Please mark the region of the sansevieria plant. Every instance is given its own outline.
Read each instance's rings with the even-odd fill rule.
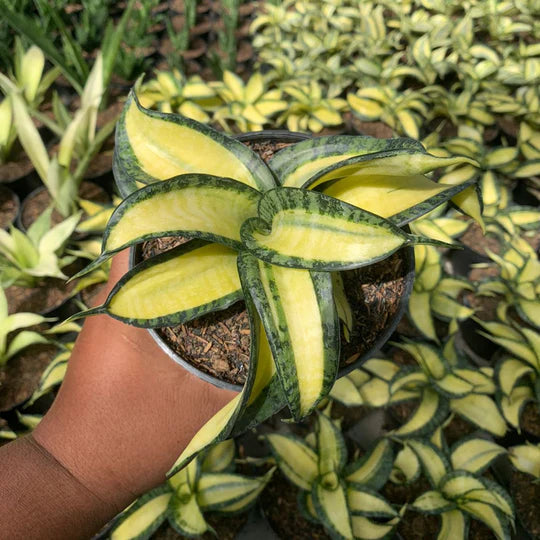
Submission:
[[[277,152],[267,165],[244,144],[194,120],[143,108],[131,92],[117,126],[114,172],[123,200],[113,214],[104,233],[102,253],[85,271],[91,270],[122,249],[155,237],[179,235],[193,240],[134,267],[118,283],[103,304],[78,316],[106,313],[129,324],[149,328],[181,324],[244,299],[251,322],[250,368],[242,392],[202,428],[173,467],[175,473],[203,448],[265,418],[287,404],[295,420],[306,416],[332,388],[339,366],[339,319],[334,301],[332,273],[365,266],[381,260],[405,246],[434,241],[406,233],[401,227],[459,194],[471,184],[439,185],[424,175],[438,167],[473,161],[465,157],[438,157],[428,154],[419,142],[408,139],[381,140],[362,136],[333,136],[304,141]]]
[[[188,537],[197,537],[208,531],[215,532],[204,516],[208,511],[228,516],[244,512],[253,505],[273,474],[275,468],[270,469],[266,474],[260,477],[250,477],[234,473],[235,444],[230,439],[210,448],[206,453],[170,478],[165,484],[143,495],[118,516],[110,534],[111,540],[126,540],[144,538],[149,538],[166,519],[175,532]]]
[[[377,441],[367,453],[358,459],[348,462],[347,449],[338,422],[331,420],[327,410],[318,414],[315,430],[304,440],[294,436],[275,433],[266,437],[274,458],[282,474],[299,489],[298,497],[299,507],[307,519],[322,524],[333,538],[348,539],[370,539],[375,540],[385,538],[395,529],[400,520],[400,513],[377,492],[385,483],[390,473],[393,459],[392,444],[387,438]]]

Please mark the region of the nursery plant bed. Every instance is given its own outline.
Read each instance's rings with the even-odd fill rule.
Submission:
[[[405,309],[407,299],[412,287],[414,271],[414,256],[411,247],[395,253],[387,259],[378,263],[341,273],[347,297],[354,315],[355,324],[349,342],[341,336],[340,376],[344,375],[359,365],[386,341],[395,329]],[[248,370],[250,343],[249,319],[243,302],[238,302],[227,309],[212,313],[181,325],[149,331],[160,347],[178,363],[205,380],[221,387],[239,391],[245,381]],[[306,139],[306,135],[281,131],[242,134],[238,138],[267,161],[279,150],[295,142]],[[168,237],[149,241],[132,250],[131,265],[184,243],[186,239],[177,237]]]

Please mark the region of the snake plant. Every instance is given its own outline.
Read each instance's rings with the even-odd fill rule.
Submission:
[[[221,103],[214,90],[198,76],[187,77],[176,68],[171,71],[159,71],[155,73],[155,78],[141,85],[137,93],[142,104],[148,108],[155,107],[164,112],[177,112],[185,116],[204,123],[210,122],[210,116],[206,113],[210,108],[214,108]]]
[[[391,404],[390,383],[394,376],[399,370],[399,366],[390,360],[382,358],[373,358],[367,360],[361,367],[338,379],[335,383],[330,392],[329,397],[347,406],[354,406],[383,407]]]
[[[524,321],[536,328],[540,327],[540,263],[534,250],[524,239],[517,237],[509,237],[503,245],[501,253],[496,254],[487,249],[488,256],[494,261],[499,270],[499,276],[480,283],[477,287],[476,294],[487,296],[501,295],[503,298],[498,307],[501,313],[511,307],[515,309]],[[475,266],[493,266],[481,264]],[[530,211],[524,210],[530,215]]]
[[[532,475],[535,479],[536,482],[540,481],[540,444],[534,445],[530,443],[526,443],[528,444],[511,447],[508,450],[508,455],[513,466],[520,471]]]
[[[284,476],[299,489],[298,498],[299,507],[307,519],[322,524],[333,538],[351,539],[381,539],[390,534],[400,522],[400,513],[377,492],[386,481],[392,466],[392,446],[389,440],[383,439],[376,442],[368,452],[359,459],[348,461],[347,449],[338,422],[331,420],[328,409],[317,414],[315,432],[308,435],[305,440],[294,436],[275,433],[265,436],[275,461]]]
[[[114,212],[105,231],[101,256],[85,269],[90,271],[120,250],[151,238],[178,234],[194,240],[136,266],[120,280],[104,304],[79,315],[106,314],[140,327],[159,327],[180,324],[245,299],[251,322],[250,370],[242,392],[197,435],[178,462],[174,471],[217,437],[218,441],[260,420],[287,404],[296,420],[308,414],[331,389],[339,366],[339,321],[333,298],[332,272],[364,266],[385,258],[400,248],[422,242],[439,243],[403,232],[402,226],[459,194],[471,184],[439,185],[424,175],[435,168],[470,160],[466,158],[438,158],[427,153],[419,142],[407,139],[380,140],[368,137],[330,136],[297,143],[276,153],[267,165],[245,145],[209,127],[186,118],[142,108],[133,92],[128,99],[117,128],[114,170],[119,190],[125,198]]]
[[[250,477],[234,473],[235,444],[231,439],[218,444],[193,461],[185,468],[174,475],[163,485],[150,491],[138,499],[117,517],[110,534],[110,540],[133,540],[141,538],[149,538],[166,519],[177,533],[190,537],[198,537],[208,531],[216,533],[204,517],[208,511],[228,516],[244,512],[253,504],[272,476],[274,469],[270,469],[263,477]]]
[[[451,412],[455,413],[481,428],[497,436],[503,436],[507,429],[506,423],[491,395],[496,392],[492,368],[473,369],[461,364],[458,359],[448,360],[447,346],[441,351],[429,343],[408,341],[394,344],[410,354],[419,366],[403,366],[390,382],[390,393],[392,401],[420,400],[418,406],[406,421],[392,432],[395,437],[425,436],[443,423]]]
[[[520,416],[526,404],[532,400],[540,408],[540,334],[531,328],[518,326],[507,317],[503,321],[477,322],[486,330],[480,333],[509,352],[498,360],[495,371],[495,375],[498,387],[497,398],[502,413],[508,423],[518,430],[520,425]]]
[[[431,246],[415,246],[415,279],[408,306],[408,313],[411,320],[418,330],[426,337],[438,343],[438,338],[435,327],[435,318],[445,321],[457,321],[464,320],[474,314],[474,310],[464,305],[457,300],[461,290],[474,290],[474,287],[464,279],[449,276],[444,273],[441,253]]]
[[[468,520],[472,518],[480,521],[490,528],[499,540],[510,540],[510,528],[514,523],[514,507],[510,496],[500,485],[480,474],[497,456],[505,452],[503,448],[487,440],[475,438],[471,438],[458,442],[452,449],[449,456],[434,444],[427,440],[413,439],[406,442],[411,451],[409,455],[410,467],[415,467],[419,462],[432,488],[415,499],[410,505],[412,510],[422,513],[441,516],[441,525],[437,540],[453,540],[468,537]]]

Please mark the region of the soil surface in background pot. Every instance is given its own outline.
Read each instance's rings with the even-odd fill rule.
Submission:
[[[9,314],[20,312],[27,312],[38,313],[44,315],[58,308],[71,297],[78,280],[75,280],[68,283],[64,279],[58,278],[46,277],[39,280],[36,287],[31,288],[12,285],[4,289],[8,304],[8,310]],[[62,270],[65,275],[72,276],[85,265],[80,259],[73,263]]]
[[[309,521],[300,513],[297,500],[299,489],[286,480],[280,471],[276,470],[260,497],[260,505],[271,527],[280,539],[287,540],[294,538],[294,540],[326,540],[330,538],[322,526]]]
[[[4,186],[0,185],[0,228],[5,229],[9,227],[15,220],[19,211],[20,204],[17,196],[14,194],[12,190]]]
[[[517,515],[525,529],[528,531],[532,538],[536,539],[540,538],[540,515],[539,511],[540,491],[540,483],[534,483],[534,477],[520,471],[513,470],[511,478],[511,492],[516,508]]]
[[[20,353],[8,361],[6,365],[0,371],[0,412],[9,410],[30,398],[37,387],[42,374],[53,358],[57,350],[57,346],[40,344],[31,346],[25,349]]]
[[[243,302],[238,302],[227,309],[209,314],[182,325],[158,329],[158,333],[173,351],[200,370],[227,382],[242,385],[245,381],[249,365],[250,337],[249,319]],[[340,364],[342,368],[351,364],[372,348],[390,320],[400,311],[400,300],[405,292],[407,270],[402,250],[386,259],[373,265],[340,273],[354,317],[354,323],[349,342],[341,335],[341,353]],[[141,257],[146,259],[185,242],[185,238],[168,237],[149,241],[143,244]],[[283,142],[249,142],[248,146],[256,152],[267,162],[275,152],[291,144]]]
[[[21,215],[21,220],[22,226],[26,229],[49,207],[52,201],[50,194],[46,189],[41,189],[27,197],[23,203]],[[110,199],[105,190],[96,184],[91,182],[82,182],[79,193],[81,198],[90,200],[100,203],[107,203]],[[52,212],[51,223],[52,227],[65,219],[56,209]]]

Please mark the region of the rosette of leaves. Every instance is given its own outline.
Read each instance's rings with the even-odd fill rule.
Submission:
[[[498,388],[497,399],[503,415],[508,423],[516,429],[520,428],[520,416],[526,404],[532,401],[540,408],[540,334],[531,328],[521,327],[507,320],[502,322],[496,321],[487,322],[478,320],[477,322],[486,330],[480,333],[504,348],[509,354],[499,359],[496,366],[495,375]]]
[[[403,438],[422,436],[430,433],[444,422],[450,413],[455,413],[477,426],[499,437],[505,435],[507,428],[506,423],[491,395],[496,391],[492,368],[473,369],[461,363],[458,358],[446,359],[453,354],[447,345],[442,351],[429,343],[408,341],[404,343],[394,343],[394,345],[407,352],[414,358],[419,366],[403,366],[390,382],[390,395],[393,402],[400,401],[419,400],[419,404],[406,421],[392,432],[393,436]]]
[[[66,279],[68,278],[61,270],[73,262],[76,257],[66,252],[66,246],[80,218],[80,213],[75,214],[53,227],[50,226],[51,220],[52,208],[49,208],[31,225],[26,234],[13,226],[10,231],[0,230],[0,282],[3,287],[14,285],[26,287],[35,287],[43,277],[50,277]]]
[[[487,438],[478,438],[479,434],[471,435],[454,444],[451,453],[444,437],[444,428],[453,421],[452,415],[444,424],[440,426],[430,435],[429,439],[422,440],[413,438],[407,439],[400,439],[395,441],[402,445],[401,449],[396,453],[390,479],[394,483],[404,485],[412,484],[419,479],[422,473],[422,449],[421,442],[429,440],[429,446],[433,445],[446,455],[450,455],[453,469],[458,469],[480,474],[484,472],[496,458],[506,453],[506,449]]]
[[[464,305],[459,300],[460,293],[465,290],[474,290],[474,286],[465,279],[450,276],[445,274],[443,267],[441,253],[431,246],[415,246],[415,279],[408,305],[408,314],[415,327],[426,337],[436,342],[440,341],[436,331],[434,318],[448,322],[465,320],[474,314],[474,310]]]
[[[469,126],[458,126],[458,136],[445,141],[442,146],[452,154],[457,154],[467,156],[477,161],[480,165],[480,171],[468,166],[459,166],[444,175],[439,181],[447,182],[458,177],[460,181],[472,178],[480,174],[479,185],[482,193],[483,215],[493,218],[500,210],[504,210],[508,206],[511,199],[511,182],[510,177],[518,165],[517,157],[519,152],[517,147],[504,147],[490,148],[484,144],[482,132]]]
[[[210,85],[222,100],[223,105],[217,108],[213,115],[213,120],[218,122],[225,131],[230,131],[230,123],[243,132],[260,130],[271,122],[272,118],[278,113],[286,109],[288,105],[282,98],[282,92],[278,89],[268,90],[264,78],[260,72],[254,73],[246,83],[239,77],[231,71],[225,70],[223,74],[223,80]]]
[[[536,253],[526,241],[518,237],[511,237],[504,243],[503,248],[499,254],[486,250],[489,257],[495,262],[499,269],[500,275],[496,278],[489,279],[479,284],[475,294],[487,296],[501,295],[505,299],[499,303],[498,308],[502,314],[510,307],[514,308],[522,319],[534,327],[540,327],[540,264]],[[523,210],[529,213],[529,210]]]
[[[343,123],[341,112],[346,108],[346,102],[342,98],[325,96],[322,86],[317,82],[312,80],[303,84],[285,82],[281,87],[284,93],[288,95],[290,99],[287,105],[287,109],[277,118],[278,125],[285,124],[289,130],[318,133],[325,127],[337,126]]]
[[[508,450],[508,456],[513,466],[520,471],[529,474],[534,477],[536,482],[540,481],[540,444],[536,444],[526,443],[527,444],[510,447]]]
[[[507,87],[495,89],[485,94],[485,100],[487,104],[492,112],[501,115],[507,115],[520,120],[538,128],[540,121],[540,101],[536,87],[520,86],[514,92],[509,92]]]
[[[251,319],[251,365],[242,392],[200,431],[175,465],[175,470],[190,460],[197,451],[267,417],[287,403],[295,419],[307,415],[332,388],[339,364],[339,321],[334,302],[332,272],[363,266],[387,257],[401,247],[425,241],[403,231],[400,227],[460,193],[470,184],[455,186],[439,185],[423,175],[429,171],[467,158],[439,158],[429,155],[418,142],[406,139],[380,140],[368,137],[335,136],[308,140],[279,151],[267,165],[253,152],[237,140],[183,117],[143,109],[132,92],[117,127],[114,169],[119,189],[126,197],[113,214],[104,235],[101,256],[86,269],[87,273],[124,248],[155,237],[181,235],[195,240],[144,262],[126,274],[103,305],[82,314],[107,313],[127,323],[143,327],[159,327],[180,324],[244,299]]]
[[[250,477],[234,473],[235,446],[233,440],[228,440],[211,447],[207,452],[191,462],[188,466],[169,478],[165,484],[141,496],[121,514],[117,517],[110,533],[111,540],[125,540],[143,538],[149,538],[166,519],[173,529],[180,534],[190,537],[198,537],[208,531],[215,532],[205,518],[205,514],[210,512],[228,516],[244,512],[254,503],[272,476],[274,469],[270,469],[263,477]]]
[[[449,89],[439,85],[432,85],[423,89],[423,93],[432,105],[431,110],[432,117],[437,118],[442,116],[449,119],[454,126],[459,126],[464,123],[483,126],[488,126],[493,125],[496,121],[496,117],[490,110],[488,103],[488,96],[484,94],[475,92],[474,87],[469,89],[468,84],[464,89],[462,83],[454,83]]]
[[[382,358],[369,358],[361,367],[354,370],[336,381],[330,392],[329,397],[347,406],[353,406],[384,407],[392,403],[392,398],[390,391],[390,382],[399,370],[399,366],[390,360]]]
[[[514,523],[514,505],[508,493],[497,483],[480,475],[494,459],[505,452],[504,448],[484,439],[470,438],[458,442],[452,449],[449,457],[437,446],[426,440],[407,440],[411,453],[421,465],[424,473],[433,488],[419,496],[410,506],[412,510],[430,515],[441,515],[441,526],[437,540],[467,539],[468,535],[468,523],[470,518],[480,521],[490,528],[499,540],[509,540]],[[415,467],[414,461],[409,466]]]
[[[209,123],[211,119],[207,111],[216,109],[221,102],[214,89],[197,75],[187,77],[176,68],[171,71],[157,71],[154,78],[141,85],[137,93],[140,102],[147,108],[156,108],[163,112],[176,112],[194,120],[205,123]]]
[[[310,433],[305,440],[292,435],[270,434],[265,437],[270,447],[277,466],[287,479],[299,489],[298,502],[302,514],[309,520],[322,524],[333,538],[354,539],[378,539],[387,537],[399,523],[401,514],[377,492],[385,483],[391,470],[393,455],[390,440],[383,439],[375,443],[369,451],[359,459],[348,462],[346,443],[340,431],[339,422],[333,421],[326,411],[318,413],[314,433]]]
[[[429,115],[424,96],[420,92],[413,90],[407,90],[402,93],[391,87],[385,87],[372,87],[362,88],[355,93],[348,94],[347,101],[353,114],[365,121],[381,121],[399,133],[415,139],[420,139],[420,127]]]
[[[45,63],[45,57],[42,50],[34,44],[29,49],[25,51],[20,39],[17,35],[15,38],[14,57],[14,68],[9,77],[0,73],[0,87],[5,94],[9,94],[13,84],[20,92],[25,103],[34,113],[43,100],[46,92],[53,83],[60,73],[60,69],[56,67],[44,73]]]

